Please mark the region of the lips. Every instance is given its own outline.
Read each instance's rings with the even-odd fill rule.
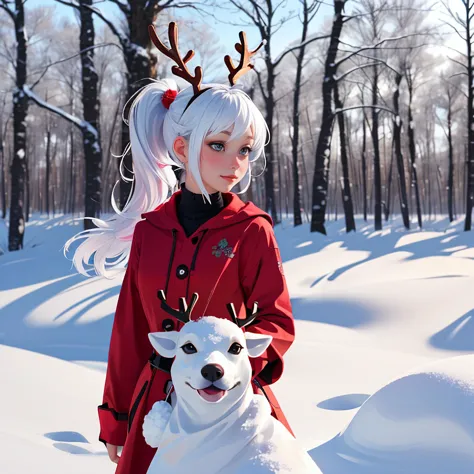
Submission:
[[[227,180],[232,181],[237,179],[237,176],[233,175],[223,176],[221,175],[222,178]]]

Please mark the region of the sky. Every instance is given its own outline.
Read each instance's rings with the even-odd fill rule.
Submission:
[[[229,51],[229,54],[234,55],[235,51],[234,45],[238,38],[239,31],[243,30],[246,32],[250,47],[259,45],[260,39],[260,35],[256,27],[244,26],[234,26],[227,23],[229,21],[236,23],[244,24],[244,17],[233,14],[231,12],[219,11],[217,9],[213,12],[220,21],[217,21],[209,16],[206,20],[207,24],[216,32],[219,37],[225,51]],[[301,34],[301,25],[298,18],[293,18],[277,33],[272,41],[272,46],[275,56],[279,54],[292,42],[298,40]],[[74,15],[71,8],[57,3],[55,0],[28,0],[26,6],[28,9],[36,6],[51,5],[55,6],[59,15],[63,15],[73,19]],[[323,4],[318,14],[311,25],[309,30],[309,34],[314,34],[320,30],[326,19],[330,18],[332,9],[331,5]],[[97,4],[101,11],[107,14],[107,17],[114,16],[118,19],[122,15],[118,8],[105,0]],[[275,17],[280,18],[285,14],[292,10],[298,10],[300,3],[296,0],[287,0],[285,9]],[[191,10],[185,12],[185,9],[181,9],[177,12],[183,18],[195,16],[198,15]],[[102,23],[99,19],[96,24]]]

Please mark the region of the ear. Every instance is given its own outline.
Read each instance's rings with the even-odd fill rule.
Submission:
[[[177,136],[173,144],[173,150],[175,154],[182,163],[187,163],[188,161],[188,141],[184,138],[181,136]]]
[[[176,331],[170,331],[168,332],[157,332],[148,334],[149,339],[153,347],[157,352],[160,355],[164,357],[171,358],[175,357],[178,338],[180,333]]]
[[[244,333],[245,336],[248,354],[249,354],[249,357],[254,358],[259,357],[268,347],[272,341],[272,336],[260,334],[249,332]]]

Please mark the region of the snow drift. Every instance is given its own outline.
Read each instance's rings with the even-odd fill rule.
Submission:
[[[333,473],[370,474],[380,473],[421,474],[450,473],[463,474],[473,473],[474,466],[474,354],[446,359],[428,364],[421,370],[415,371],[393,381],[379,390],[364,403],[344,431],[325,445],[312,451],[315,460],[325,459],[321,465],[325,474]]]

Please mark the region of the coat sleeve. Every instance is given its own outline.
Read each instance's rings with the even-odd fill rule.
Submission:
[[[294,322],[290,299],[284,274],[279,250],[271,224],[265,218],[257,224],[252,222],[245,245],[241,250],[243,259],[243,270],[241,274],[241,283],[245,295],[247,308],[251,308],[255,301],[258,302],[259,311],[256,323],[249,326],[247,330],[251,332],[270,335],[274,338],[268,349],[259,357],[250,359],[252,367],[252,377],[257,376],[266,384],[271,384],[275,382],[281,377],[284,365],[283,356],[294,340],[295,334]]]
[[[141,372],[152,352],[152,348],[148,339],[149,328],[142,304],[137,283],[137,273],[140,250],[140,241],[141,226],[139,222],[135,227],[128,265],[124,277],[119,296],[113,324],[108,357],[108,363],[102,404],[98,407],[100,427],[99,441],[123,447],[127,435],[128,413],[135,386]]]

